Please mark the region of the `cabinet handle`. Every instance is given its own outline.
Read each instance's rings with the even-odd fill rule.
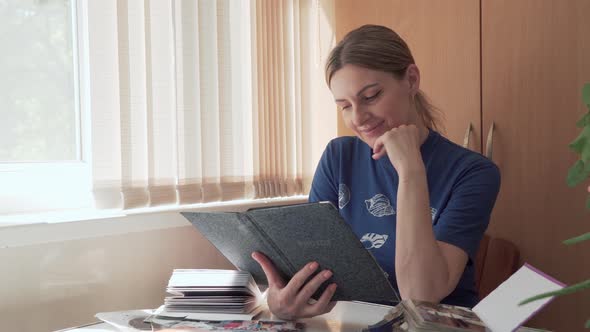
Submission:
[[[486,154],[485,154],[488,159],[493,159],[493,135],[495,127],[495,123],[493,121],[490,127],[490,128],[490,129],[488,133],[486,145]]]
[[[463,142],[463,147],[465,148],[469,148],[470,139],[472,130],[472,125],[473,124],[469,123],[467,128],[465,134]]]

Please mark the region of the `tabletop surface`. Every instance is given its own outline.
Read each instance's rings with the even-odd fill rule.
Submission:
[[[335,332],[357,332],[363,328],[378,322],[383,318],[392,307],[370,303],[358,302],[339,302],[330,313],[312,318],[299,320],[305,324],[305,330],[309,332],[318,332],[322,331]],[[102,322],[98,322],[88,325],[56,331],[59,332],[116,332],[120,330],[113,326]],[[270,313],[266,312],[256,319],[269,319]]]

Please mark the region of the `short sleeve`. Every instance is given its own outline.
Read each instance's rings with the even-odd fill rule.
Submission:
[[[338,181],[335,175],[336,156],[334,154],[334,143],[332,140],[327,146],[322,155],[315,172],[313,179],[309,196],[309,202],[330,201],[336,206],[338,206]]]
[[[492,161],[480,159],[466,170],[458,179],[454,185],[446,207],[441,212],[438,221],[434,226],[434,232],[437,240],[451,244],[462,249],[467,253],[470,260],[474,261],[480,242],[489,223],[490,218],[500,187],[500,173],[496,165]]]

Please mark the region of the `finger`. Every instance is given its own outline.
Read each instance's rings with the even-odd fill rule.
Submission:
[[[373,152],[376,153],[380,152],[383,147],[384,147],[384,143],[382,138],[384,136],[382,136],[378,138],[377,138],[373,145]]]
[[[373,159],[377,160],[378,159],[382,157],[386,153],[385,142],[388,136],[388,132],[385,133],[377,138],[373,145]]]
[[[330,301],[335,293],[337,286],[334,282],[326,288],[317,302],[312,305],[306,307],[303,312],[304,315],[314,316],[319,315],[330,312],[338,302],[334,301],[330,302]]]
[[[315,271],[319,265],[317,262],[311,262],[307,264],[294,275],[285,287],[284,292],[286,292],[286,295],[294,299],[307,280]]]
[[[307,304],[312,295],[318,290],[320,286],[332,276],[332,272],[328,270],[324,270],[316,275],[303,286],[297,295],[296,299],[296,303],[300,305]]]
[[[327,308],[327,312],[331,312],[337,304],[339,302],[335,301],[332,301],[328,303]]]
[[[337,301],[331,301],[324,307],[324,311],[323,309],[322,314],[328,313],[332,311],[337,304]]]
[[[386,154],[386,150],[384,149],[383,149],[377,153],[374,153],[372,156],[373,159],[376,160],[380,159],[382,157]]]
[[[259,252],[252,252],[252,258],[260,265],[264,272],[266,276],[268,283],[269,288],[272,287],[276,287],[281,288],[285,287],[285,283],[283,279],[278,272],[271,260],[269,259],[263,254]]]

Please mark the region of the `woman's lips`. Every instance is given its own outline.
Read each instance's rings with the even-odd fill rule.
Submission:
[[[385,121],[383,121],[365,130],[361,130],[361,133],[366,136],[374,136],[378,134],[379,130],[384,122]]]

